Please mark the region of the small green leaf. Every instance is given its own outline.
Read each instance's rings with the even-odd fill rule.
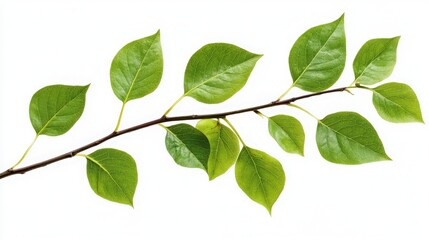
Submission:
[[[86,156],[87,162],[87,175],[89,183],[94,192],[101,197],[111,201],[128,205],[133,206],[133,200],[138,180],[138,176],[136,164],[133,158],[127,153],[116,149],[108,148],[100,149]]]
[[[359,83],[369,85],[377,83],[385,79],[390,76],[393,70],[396,63],[396,53],[397,47],[400,37],[396,37],[392,38],[387,38],[373,39],[366,42],[361,48],[354,59],[353,66],[356,82]]]
[[[72,127],[78,120],[82,114],[85,106],[86,93],[90,85],[83,86],[51,85],[41,89],[34,94],[31,100],[29,110],[30,120],[37,135],[59,136],[65,133],[72,128]]]
[[[281,115],[275,115],[277,116],[270,117],[268,123],[269,133],[276,141],[283,150],[289,153],[294,153],[298,154],[302,156],[304,155],[304,149],[305,135],[304,130],[300,122],[295,118],[291,116]]]
[[[295,86],[307,91],[315,92],[325,90],[334,84],[339,78],[345,66],[346,54],[346,39],[344,29],[344,14],[340,18],[333,22],[326,24],[317,26],[310,29],[300,36],[291,49],[289,57],[289,64],[290,70],[293,80]]]
[[[241,151],[236,164],[235,170],[236,180],[239,186],[246,194],[250,198],[254,201],[264,206],[269,212],[271,214],[272,207],[283,190],[285,183],[285,174],[282,166],[279,161],[264,152],[244,146]]]
[[[336,112],[338,113],[331,114],[320,120],[317,127],[316,138],[318,149],[322,156],[327,160],[334,163],[345,164],[359,164],[385,160],[390,160],[384,149],[383,145],[376,131],[370,123],[363,117],[357,113],[351,112]]]
[[[418,99],[412,88],[405,84],[392,82],[392,83],[383,84],[373,89],[373,103],[377,111],[382,118],[388,121],[396,123],[413,122],[423,122],[420,106]]]
[[[208,138],[210,145],[210,154],[207,165],[208,169],[207,171],[209,176],[209,179],[212,180],[219,176],[223,174],[233,165],[237,158],[239,154],[240,150],[239,140],[232,130],[227,127],[219,122],[211,119],[207,119],[199,121],[196,127],[198,129]]]
[[[223,43],[212,43],[204,46],[195,53],[190,59],[186,67],[184,85],[185,96],[189,96],[201,102],[211,104],[223,102],[232,96],[244,86],[248,79],[256,63],[262,55],[254,54],[234,45]]]
[[[115,94],[121,101],[125,103],[131,100],[141,98],[153,92],[158,86],[161,80],[163,71],[163,61],[162,50],[160,40],[160,30],[155,34],[129,43],[119,50],[112,62],[110,72],[111,86]]]
[[[209,142],[207,138],[202,132],[190,125],[186,124],[178,124],[172,126],[166,127],[167,133],[165,140],[167,150],[174,160],[178,164],[185,167],[194,168],[199,168],[203,169],[207,171],[207,163],[209,158],[210,152],[210,146]]]

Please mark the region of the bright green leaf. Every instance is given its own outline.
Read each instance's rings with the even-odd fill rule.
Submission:
[[[185,167],[194,168],[199,168],[203,169],[207,171],[207,163],[209,158],[210,152],[210,146],[209,142],[207,138],[202,132],[190,125],[186,124],[178,124],[172,126],[166,127],[167,133],[165,140],[167,150],[174,160],[178,164]]]
[[[388,38],[373,39],[366,42],[361,48],[354,59],[353,66],[356,82],[359,83],[369,85],[377,83],[385,79],[390,76],[393,70],[396,63],[396,53],[397,47],[400,37]]]
[[[210,154],[207,165],[208,169],[207,171],[209,176],[209,179],[212,180],[226,172],[234,163],[239,155],[240,149],[239,141],[237,137],[232,130],[227,127],[219,122],[211,119],[207,119],[199,121],[196,127],[198,129],[205,134],[209,141],[210,145]]]
[[[291,116],[281,115],[275,115],[277,116],[270,117],[268,123],[269,133],[276,141],[283,150],[289,153],[295,153],[304,156],[304,147],[305,135],[304,130],[300,122],[295,118]]]
[[[409,122],[423,122],[423,120],[418,99],[412,88],[405,84],[392,82],[392,83],[383,84],[373,89],[373,103],[377,111],[381,117],[387,121],[398,123]]]
[[[290,70],[293,80],[295,86],[307,91],[315,92],[325,90],[334,84],[339,78],[345,66],[346,54],[346,39],[344,29],[344,14],[337,20],[327,24],[317,26],[310,29],[300,36],[291,49],[289,57],[289,64]]]
[[[89,183],[94,192],[101,197],[111,201],[128,205],[133,206],[133,199],[138,180],[138,176],[136,164],[133,158],[125,152],[116,149],[107,148],[103,149],[100,149],[86,156],[87,162],[87,175]]]
[[[34,94],[31,100],[29,110],[30,119],[33,127],[37,135],[42,135],[57,136],[65,133],[72,128],[72,127],[78,120],[82,114],[85,106],[86,93],[90,85],[83,86],[51,85],[41,89]]]
[[[160,33],[159,31],[155,34],[129,43],[120,50],[114,58],[111,65],[110,74],[111,85],[115,94],[121,101],[125,103],[131,100],[141,98],[153,92],[158,86],[161,80],[163,69],[163,61],[162,50],[160,40]]]
[[[200,102],[213,104],[223,102],[232,96],[244,86],[248,79],[256,63],[262,55],[254,54],[236,46],[224,43],[212,43],[204,46],[195,53],[190,59],[187,65],[185,73],[184,87],[185,95],[193,98]]]
[[[236,164],[235,170],[236,180],[239,186],[246,194],[250,198],[254,201],[264,206],[269,212],[271,214],[272,207],[283,190],[285,183],[285,174],[282,166],[279,161],[264,152],[244,146],[241,151]]]
[[[316,138],[318,149],[322,156],[327,160],[334,163],[345,164],[360,164],[390,159],[385,152],[383,145],[376,131],[370,123],[363,117],[357,113],[351,112],[336,112],[338,113],[331,114],[320,120],[317,127]]]

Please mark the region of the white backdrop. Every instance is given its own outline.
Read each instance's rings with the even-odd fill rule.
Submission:
[[[322,159],[315,144],[315,123],[313,119],[294,109],[280,107],[264,111],[268,115],[284,112],[301,119],[306,131],[305,158],[284,153],[267,134],[267,121],[254,114],[245,114],[230,118],[249,146],[266,151],[281,161],[286,172],[286,187],[274,207],[271,217],[262,206],[251,201],[236,185],[233,170],[210,183],[203,171],[178,167],[164,149],[164,129],[156,126],[109,141],[96,148],[115,147],[129,152],[138,161],[139,181],[134,201],[135,208],[106,201],[94,195],[86,179],[85,160],[78,156],[29,173],[0,180],[0,239],[190,239],[347,239],[429,239],[429,181],[428,126],[421,124],[394,124],[383,121],[372,108],[370,93],[356,90],[354,97],[343,92],[301,101],[302,105],[321,118],[330,113],[343,110],[357,111],[369,119],[377,130],[392,161],[356,166],[334,165]],[[1,1],[0,55],[0,171],[5,170],[17,161],[35,135],[28,117],[28,104],[33,93],[42,87],[52,84],[82,85],[91,83],[84,114],[72,130],[60,137],[41,136],[21,166],[52,157],[80,146],[113,131],[121,105],[111,90],[109,79],[110,62],[118,50],[130,41],[150,35],[160,29],[165,62],[163,79],[158,89],[151,96],[127,103],[122,128],[159,117],[182,94],[184,69],[190,56],[203,45],[212,42],[228,42],[264,56],[258,63],[247,84],[238,94],[223,104],[207,106],[187,98],[176,107],[170,115],[206,113],[228,110],[270,102],[278,97],[291,83],[288,67],[288,52],[297,37],[310,27],[335,20],[344,12],[348,49],[347,65],[342,77],[335,86],[347,86],[353,80],[352,63],[354,56],[363,43],[372,38],[401,36],[396,69],[388,81],[406,82],[416,91],[421,103],[424,120],[429,121],[427,68],[429,51],[427,25],[429,21],[427,1],[307,1],[38,1]],[[303,94],[300,90],[294,89],[289,96]]]

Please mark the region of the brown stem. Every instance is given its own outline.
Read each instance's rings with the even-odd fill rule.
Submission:
[[[329,93],[346,91],[348,87],[344,87],[313,93],[280,101],[275,101],[267,104],[231,111],[211,114],[197,115],[188,115],[172,117],[163,116],[157,119],[150,121],[131,127],[115,132],[113,132],[97,140],[71,151],[55,157],[25,167],[10,169],[0,173],[0,179],[17,174],[22,174],[48,165],[65,159],[70,158],[83,151],[98,145],[106,141],[124,134],[139,130],[150,126],[162,123],[169,122],[189,120],[219,118],[224,118],[227,116],[248,112],[254,112],[266,108],[282,105],[286,105],[299,100],[312,97]]]

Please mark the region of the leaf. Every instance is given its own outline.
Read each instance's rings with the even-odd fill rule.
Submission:
[[[186,67],[184,85],[185,96],[189,96],[201,102],[211,104],[223,102],[239,91],[246,83],[256,63],[262,56],[247,51],[234,45],[223,43],[212,43],[204,46],[195,53],[190,59]]]
[[[227,127],[219,122],[211,119],[204,120],[200,120],[196,127],[198,129],[207,137],[210,144],[210,155],[208,161],[207,167],[207,171],[210,181],[221,175],[225,173],[235,162],[239,154],[240,150],[239,140],[232,130]]]
[[[165,140],[166,147],[168,152],[172,156],[176,163],[182,166],[192,168],[199,168],[203,169],[207,171],[207,163],[209,158],[210,152],[210,146],[209,142],[207,138],[202,132],[188,124],[178,124],[168,127],[166,127],[167,133]]]
[[[156,34],[137,40],[127,44],[117,53],[112,62],[110,72],[111,85],[115,94],[121,101],[125,103],[131,100],[141,98],[153,92],[158,86],[161,80],[163,71],[163,61],[162,50],[160,40],[160,30]]]
[[[279,161],[264,152],[244,146],[241,151],[236,164],[235,170],[236,180],[239,186],[246,194],[250,198],[254,201],[264,206],[269,212],[271,214],[272,207],[283,190],[285,183],[285,173]]]
[[[373,103],[377,111],[382,118],[388,121],[396,123],[413,122],[424,122],[422,116],[419,102],[417,97],[412,88],[405,84],[392,82],[392,83],[383,84],[373,89]]]
[[[87,162],[87,175],[89,183],[94,192],[101,197],[111,201],[128,205],[133,206],[133,200],[138,180],[138,176],[136,164],[133,158],[127,153],[116,149],[108,148],[100,149],[86,156]]]
[[[59,136],[65,133],[73,127],[83,113],[85,105],[86,93],[90,85],[82,86],[52,85],[41,89],[34,94],[30,102],[29,113],[32,125],[37,135]]]
[[[269,133],[276,141],[283,150],[289,153],[294,153],[298,154],[302,156],[304,155],[304,147],[305,135],[304,130],[300,122],[295,118],[291,116],[283,115],[275,115],[277,116],[270,117],[268,123]]]
[[[344,14],[340,18],[333,22],[326,24],[317,26],[310,29],[300,36],[291,49],[289,57],[289,64],[290,70],[293,80],[293,85],[306,91],[315,92],[325,90],[334,84],[339,78],[345,66],[346,54],[346,41],[344,29]]]
[[[356,82],[359,83],[369,85],[377,83],[385,79],[390,76],[393,70],[396,63],[396,53],[397,47],[400,37],[396,37],[392,38],[387,38],[373,39],[366,42],[361,48],[354,59],[353,66]]]
[[[390,159],[385,152],[383,145],[376,131],[370,123],[363,117],[357,113],[351,112],[336,112],[338,113],[331,114],[320,120],[317,127],[316,138],[318,149],[322,156],[327,160],[334,163],[345,164],[360,164]]]

